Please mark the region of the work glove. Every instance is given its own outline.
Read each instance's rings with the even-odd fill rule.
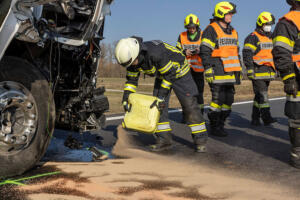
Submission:
[[[254,70],[253,69],[249,69],[248,71],[247,69],[247,75],[248,79],[253,80],[254,78]]]
[[[166,103],[164,99],[159,98],[157,102],[157,106],[159,111],[163,111],[165,109],[166,105]]]
[[[204,72],[205,79],[208,83],[212,83],[214,79],[213,70],[211,67],[209,68],[207,68]]]
[[[123,103],[122,104],[125,112],[129,112],[131,107],[130,108],[130,103],[129,105],[128,101],[123,101]]]
[[[289,95],[293,95],[294,98],[296,98],[298,90],[296,81],[294,77],[287,79],[283,81],[284,83],[284,92]]]
[[[160,112],[164,110],[166,106],[166,102],[163,100],[165,99],[159,98],[158,99],[154,101],[150,107],[150,108],[154,108],[152,107],[156,106]]]

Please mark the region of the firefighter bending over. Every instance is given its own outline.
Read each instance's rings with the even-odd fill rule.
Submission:
[[[140,74],[142,72],[148,75],[156,77],[154,87],[153,95],[161,99],[160,107],[162,111],[157,129],[154,135],[156,139],[156,144],[150,146],[152,151],[162,151],[168,149],[172,146],[172,138],[171,134],[172,130],[168,117],[168,105],[171,89],[173,89],[180,103],[185,114],[185,120],[190,129],[195,146],[195,152],[206,152],[207,133],[204,119],[198,106],[196,97],[198,94],[197,87],[192,78],[189,65],[183,53],[175,47],[158,40],[143,42],[142,38],[134,37],[129,38],[121,39],[117,44],[115,50],[115,56],[119,64],[127,68],[127,81],[125,84],[123,99],[123,103],[125,111],[128,109],[128,98],[130,94],[136,91]]]

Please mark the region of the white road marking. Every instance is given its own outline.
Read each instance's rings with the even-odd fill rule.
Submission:
[[[106,120],[108,121],[119,120],[124,118],[124,114],[120,115],[122,116],[109,117],[108,116]],[[234,105],[239,105],[253,103],[253,101],[241,101],[243,102],[238,102],[232,104]],[[287,98],[285,97],[277,97],[279,98],[274,98],[268,100],[270,101],[283,100]],[[173,113],[182,112],[182,111],[181,107],[180,109],[169,110],[169,113]],[[204,106],[204,108],[209,108],[209,106]]]
[[[107,92],[118,92],[122,93],[125,91],[123,90],[110,89],[106,89]],[[145,92],[140,92],[138,93],[143,94],[152,95],[152,93],[148,92],[149,93]]]

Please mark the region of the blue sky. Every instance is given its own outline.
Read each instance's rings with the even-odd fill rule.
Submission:
[[[196,14],[200,20],[200,28],[203,30],[209,24],[209,20],[212,16],[215,5],[221,1],[215,0],[115,0],[111,6],[112,15],[106,18],[104,35],[105,39],[103,42],[108,43],[112,43],[122,38],[134,35],[143,37],[145,41],[159,39],[170,44],[175,45],[179,35],[184,29],[183,21],[186,16],[191,13]],[[275,16],[276,21],[286,13],[288,12],[289,7],[285,0],[230,0],[237,5],[237,14],[233,16],[232,26],[238,31],[240,44],[243,44],[245,37],[254,30],[257,17],[262,11],[269,11]]]

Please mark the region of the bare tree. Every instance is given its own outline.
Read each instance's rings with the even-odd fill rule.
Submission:
[[[101,54],[101,59],[99,69],[99,76],[102,77],[115,77],[122,78],[126,76],[126,70],[117,63],[114,56],[114,49],[116,42],[113,44],[107,44],[103,43],[100,45],[102,53]]]

